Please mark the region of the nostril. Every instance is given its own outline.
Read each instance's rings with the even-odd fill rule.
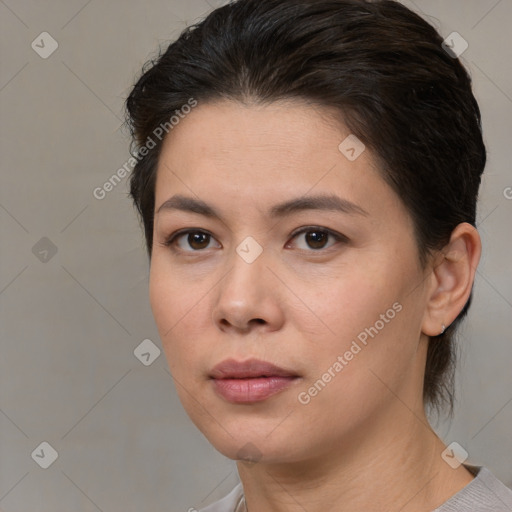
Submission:
[[[247,323],[240,322],[240,326],[239,329],[247,331],[253,324],[266,325],[267,323],[264,319],[260,318],[253,318]],[[238,325],[238,323],[233,321],[231,321],[227,318],[222,318],[219,320],[219,324],[226,328],[232,326],[234,327]],[[241,327],[242,325],[245,327]]]

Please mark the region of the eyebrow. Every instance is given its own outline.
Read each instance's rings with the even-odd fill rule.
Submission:
[[[336,211],[348,214],[354,214],[368,216],[368,212],[359,206],[352,202],[335,195],[318,195],[295,198],[273,206],[269,211],[269,216],[273,218],[286,216],[296,212],[308,210],[317,210]],[[222,220],[222,217],[216,209],[202,200],[177,194],[173,196],[165,201],[158,209],[156,213],[158,214],[165,210],[180,210],[198,214],[217,219]]]

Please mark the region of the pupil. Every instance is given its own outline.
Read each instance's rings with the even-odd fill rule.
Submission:
[[[316,249],[318,248],[322,248],[325,244],[327,234],[322,232],[311,231],[306,234],[306,239],[309,246]]]

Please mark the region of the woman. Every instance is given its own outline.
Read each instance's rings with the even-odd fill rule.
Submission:
[[[428,411],[452,406],[453,345],[456,328],[468,309],[482,246],[475,224],[478,190],[486,158],[478,108],[467,72],[433,27],[398,2],[346,0],[239,0],[216,10],[181,35],[142,75],[127,100],[128,118],[136,146],[131,194],[142,218],[150,262],[150,302],[180,399],[191,419],[217,450],[236,461],[241,482],[226,499],[205,509],[209,512],[251,511],[398,510],[402,512],[512,510],[512,493],[485,468],[468,464],[463,446],[446,446],[428,424]]]

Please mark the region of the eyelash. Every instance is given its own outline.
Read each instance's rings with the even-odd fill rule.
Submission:
[[[202,252],[206,249],[192,250],[188,250],[184,251],[173,247],[178,239],[183,236],[192,233],[198,233],[207,235],[212,238],[214,238],[212,234],[207,231],[200,229],[184,229],[176,232],[170,235],[162,244],[164,246],[170,248],[176,252],[198,253]],[[302,234],[310,232],[320,232],[331,236],[337,242],[347,243],[349,239],[345,236],[329,229],[316,226],[307,226],[291,234],[291,240]],[[332,246],[332,245],[326,248],[314,249],[301,249],[309,252],[313,252],[317,253],[329,250]]]

